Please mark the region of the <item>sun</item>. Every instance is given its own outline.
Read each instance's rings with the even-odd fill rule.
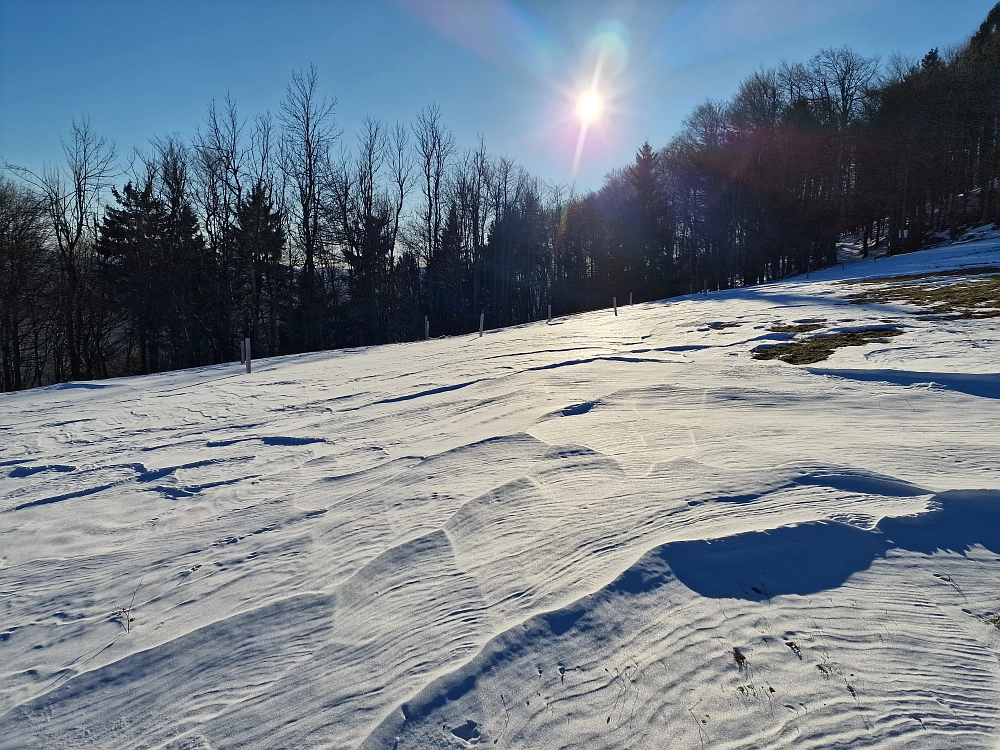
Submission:
[[[577,99],[576,111],[577,115],[585,124],[593,121],[599,117],[603,109],[603,103],[601,98],[595,91],[591,90],[583,93]]]

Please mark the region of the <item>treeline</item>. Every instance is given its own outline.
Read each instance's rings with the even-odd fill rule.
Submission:
[[[762,283],[835,263],[838,239],[853,234],[864,253],[883,245],[891,252],[911,251],[970,226],[1000,221],[1000,4],[967,44],[946,54],[934,49],[917,63],[894,57],[885,65],[845,48],[823,50],[811,60],[752,73],[729,102],[707,102],[694,110],[675,139],[658,151],[643,143],[632,164],[608,175],[602,189],[584,195],[538,180],[509,158],[490,155],[484,145],[460,151],[435,105],[422,110],[410,127],[367,120],[353,140],[337,130],[332,103],[320,95],[315,68],[294,75],[277,113],[242,119],[231,101],[212,106],[190,142],[175,136],[156,138],[122,170],[114,147],[93,133],[87,121],[75,123],[64,145],[65,164],[39,173],[7,165],[8,177],[0,177],[0,371],[4,391],[69,380],[152,372],[233,360],[242,337],[251,337],[255,357],[422,338],[427,315],[433,336],[476,330],[482,312],[488,327],[509,325],[567,313],[607,306],[613,296],[641,300]]]

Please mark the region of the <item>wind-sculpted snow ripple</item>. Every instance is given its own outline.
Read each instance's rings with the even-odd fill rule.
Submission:
[[[96,670],[78,674],[51,691],[0,716],[0,750],[40,747],[63,748],[123,745],[153,747],[185,733],[236,705],[267,691],[281,676],[315,651],[325,639],[333,600],[324,595],[300,595],[222,620],[148,650],[130,654]],[[254,721],[238,728],[241,733],[252,729]],[[103,717],[104,710],[116,717],[112,722]]]
[[[565,608],[533,617],[495,638],[464,667],[438,680],[399,707],[364,743],[364,749],[453,747],[456,728],[475,726],[478,742],[512,747],[555,747],[570,735],[589,748],[725,747],[797,748],[909,746],[959,743],[964,748],[990,748],[1000,725],[1000,692],[994,653],[1000,637],[974,614],[994,600],[995,592],[971,572],[985,564],[1000,573],[1000,492],[960,492],[938,494],[928,514],[883,520],[870,532],[831,522],[816,522],[706,541],[670,543],[650,551],[611,584]],[[947,605],[931,604],[925,589],[929,585],[954,587]]]
[[[770,328],[822,317],[829,328],[901,325],[884,306],[850,305],[835,278],[866,275],[868,262],[811,277],[585,314],[478,335],[259,360],[249,376],[237,363],[112,382],[105,388],[68,387],[0,397],[0,649],[0,745],[215,750],[232,747],[461,747],[712,748],[996,748],[1000,645],[995,493],[1000,484],[1000,400],[990,397],[1000,345],[994,322],[911,320],[892,343],[839,349],[825,363],[841,377],[750,358],[750,348]],[[931,252],[878,260],[878,274],[918,267]]]

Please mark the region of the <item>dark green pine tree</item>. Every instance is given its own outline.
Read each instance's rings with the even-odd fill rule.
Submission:
[[[641,297],[648,299],[667,295],[672,273],[672,255],[668,246],[672,238],[664,235],[673,234],[669,208],[661,198],[657,186],[658,157],[647,140],[636,153],[635,163],[628,169],[628,176],[636,192],[638,220],[637,243],[633,284]]]
[[[127,313],[130,321],[130,341],[125,350],[137,349],[138,361],[131,364],[141,374],[158,371],[160,367],[161,338],[164,324],[166,291],[163,256],[163,236],[168,217],[167,207],[153,193],[152,179],[147,181],[139,190],[130,181],[121,192],[113,190],[117,206],[108,206],[99,229],[97,249],[106,259],[109,272],[115,276],[118,302]]]
[[[921,69],[925,71],[930,70],[939,70],[943,64],[939,53],[939,49],[935,47],[925,54],[921,62]]]
[[[287,350],[285,321],[290,303],[290,288],[287,268],[283,264],[285,237],[281,212],[275,208],[265,185],[258,182],[238,207],[235,237],[235,285],[234,292],[243,337],[249,336],[260,352],[270,356]]]
[[[997,39],[1000,34],[1000,3],[997,3],[991,10],[977,32],[973,36],[970,41],[970,46],[974,49],[980,48],[984,46],[988,43]]]
[[[461,286],[461,280],[463,276],[462,261],[462,235],[456,203],[452,202],[449,208],[439,247],[428,263],[429,295],[430,314],[436,329],[447,334],[454,334],[469,328],[470,324],[467,319],[471,314],[465,308]]]
[[[162,239],[163,278],[167,285],[165,325],[172,368],[187,367],[222,361],[230,335],[230,326],[225,317],[226,305],[220,297],[216,283],[220,270],[213,256],[208,252],[183,179],[172,179],[168,171],[163,181],[163,202],[167,210]]]

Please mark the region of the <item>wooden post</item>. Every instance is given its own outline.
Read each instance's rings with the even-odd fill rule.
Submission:
[[[617,310],[617,298],[613,296],[613,301],[614,313],[617,318],[618,313]]]
[[[429,316],[425,315],[424,326],[424,339],[427,340],[429,339],[429,322],[428,317]]]
[[[551,324],[552,316],[552,308],[551,304],[548,304],[548,323]]]
[[[251,341],[249,337],[246,337],[244,343],[246,373],[249,374],[251,373],[251,363],[252,359],[251,354]]]
[[[479,337],[483,337],[484,325],[484,312],[481,312],[479,324]]]
[[[634,293],[630,292],[629,297],[629,306],[632,306],[633,304],[633,294]]]

